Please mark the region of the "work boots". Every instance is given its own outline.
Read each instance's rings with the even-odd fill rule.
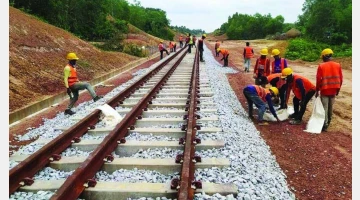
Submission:
[[[102,96],[97,96],[93,99],[95,103],[97,101],[100,99],[104,97]]]
[[[70,109],[66,109],[64,113],[65,113],[66,116],[66,114],[71,115],[75,114],[75,112],[74,112]]]

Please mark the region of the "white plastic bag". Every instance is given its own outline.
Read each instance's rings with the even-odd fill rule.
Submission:
[[[304,131],[312,133],[321,133],[322,129],[325,119],[325,111],[322,104],[321,99],[320,97],[317,97],[314,101],[313,109],[312,114],[308,122],[306,130],[304,130]]]
[[[98,107],[98,109],[102,111],[103,118],[102,119],[108,127],[113,127],[117,125],[122,119],[122,118],[119,113],[110,106],[108,104],[104,104],[104,105]]]
[[[277,110],[276,113],[280,121],[284,121],[284,120],[288,119],[288,116],[293,113],[294,113],[294,110],[292,106],[288,106],[288,108],[286,109]],[[275,117],[273,116],[271,112],[265,112],[263,118],[263,120],[270,121],[277,121]]]

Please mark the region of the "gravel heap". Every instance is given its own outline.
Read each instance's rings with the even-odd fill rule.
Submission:
[[[226,73],[235,73],[239,72],[228,67],[223,67],[215,60],[210,51],[205,45],[204,58],[206,62],[200,64],[200,71],[201,77],[206,76],[209,80],[211,88],[214,93],[213,100],[216,104],[217,114],[219,118],[219,122],[213,123],[202,123],[203,127],[218,127],[222,128],[222,132],[207,134],[197,134],[200,139],[225,140],[225,148],[198,151],[197,154],[204,158],[226,158],[230,160],[230,167],[220,169],[216,167],[205,169],[197,169],[195,172],[196,179],[204,182],[221,183],[232,183],[237,185],[238,189],[237,199],[251,200],[256,199],[262,200],[271,199],[278,199],[283,200],[295,199],[295,195],[288,188],[285,175],[279,166],[269,147],[261,137],[259,132],[251,121],[247,118],[247,114],[241,105],[229,84],[226,77]],[[118,170],[111,174],[104,172],[98,172],[96,176],[98,180],[134,182],[168,182],[173,178],[178,176],[178,174],[172,174],[164,175],[155,171],[141,170],[133,169],[135,170]],[[44,120],[44,125],[36,129],[31,129],[29,133],[18,139],[31,138],[39,136],[41,138],[52,138],[61,133],[53,131],[53,127],[73,125],[71,124],[75,123],[62,113],[59,113],[54,119]],[[165,151],[169,156],[174,158],[178,152],[170,149],[157,148],[155,149],[142,150],[133,155],[134,157],[153,158],[160,158]],[[147,135],[141,135],[137,133],[132,133],[128,138],[129,140],[133,139],[150,140],[165,140],[172,141],[177,139],[161,136]],[[195,199],[234,199],[232,195],[224,196],[218,194],[211,196],[203,193],[196,195]],[[37,197],[41,194],[32,194],[17,192],[10,197],[10,199],[18,199],[18,197],[23,197],[23,199],[45,199],[47,198]],[[78,106],[75,111],[79,114],[81,109],[88,109],[83,114],[90,111],[90,106],[98,107],[91,102],[86,102]],[[47,168],[36,175],[36,179],[45,179],[49,177]],[[65,176],[64,172],[56,172],[60,175],[54,175],[55,171],[51,171],[51,177],[60,177]],[[67,151],[70,155],[81,153],[81,151],[71,149]],[[29,147],[22,147],[21,152],[28,151]],[[48,197],[49,193],[44,192],[40,195]],[[33,153],[39,146],[32,146]],[[119,91],[123,90],[125,86],[120,86]],[[89,135],[83,138],[91,138]],[[142,199],[153,199],[151,198],[139,198]],[[158,197],[157,199],[167,199]],[[99,139],[103,138],[98,136]]]

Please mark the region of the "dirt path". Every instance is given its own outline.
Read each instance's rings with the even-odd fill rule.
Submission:
[[[289,187],[295,194],[297,199],[305,200],[342,199],[352,199],[352,127],[351,98],[352,94],[351,81],[351,62],[343,62],[344,83],[342,90],[337,98],[334,107],[333,123],[326,133],[318,134],[310,134],[303,131],[310,116],[312,108],[312,102],[308,107],[303,119],[303,123],[297,126],[291,125],[286,121],[279,123],[272,123],[267,126],[261,126],[255,125],[270,148],[280,166],[286,175]],[[253,57],[250,73],[244,73],[242,52],[245,45],[245,41],[224,41],[220,47],[226,48],[230,51],[229,62],[230,67],[242,70],[239,73],[227,75],[231,86],[243,107],[247,109],[246,101],[241,91],[246,85],[255,83],[252,78],[253,68],[256,59]],[[318,63],[310,63],[299,61],[292,61],[288,63],[293,69],[295,73],[300,73],[314,82]],[[269,48],[279,48],[282,53],[286,47],[286,42],[280,41],[273,41],[260,40],[249,42],[254,49],[255,57],[259,56],[260,49],[265,47]],[[214,49],[214,40],[207,43],[208,48]],[[221,57],[215,57],[222,65]]]

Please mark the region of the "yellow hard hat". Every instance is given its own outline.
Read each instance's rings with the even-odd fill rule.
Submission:
[[[321,53],[320,59],[321,57],[322,59],[322,56],[326,55],[333,54],[333,51],[329,48],[324,49]]]
[[[203,37],[206,37],[206,34],[202,34]]]
[[[79,59],[76,55],[75,53],[68,53],[66,57],[67,60],[78,60]]]
[[[276,56],[280,54],[280,51],[277,49],[273,49],[272,52],[272,56]]]
[[[260,54],[263,55],[268,55],[268,49],[264,48],[265,49],[261,49]]]
[[[160,42],[161,43],[163,43],[162,39]]]
[[[276,95],[274,96],[278,96],[279,92],[278,88],[276,87],[270,87],[269,89]]]
[[[292,69],[288,67],[286,69],[285,67],[282,71],[282,73],[281,78],[285,78],[293,73]]]

